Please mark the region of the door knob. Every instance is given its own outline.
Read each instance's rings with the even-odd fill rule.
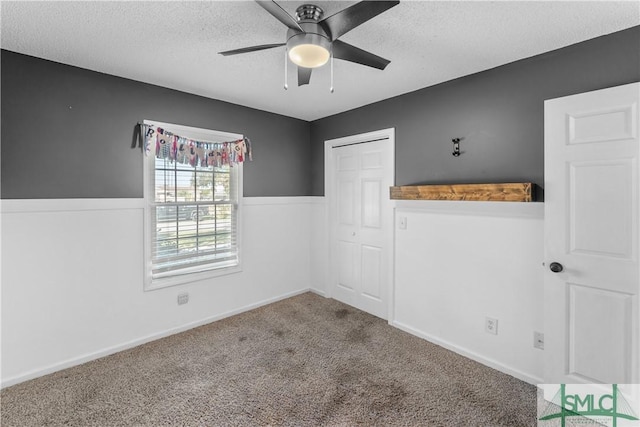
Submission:
[[[550,270],[555,273],[559,273],[563,271],[563,265],[557,262],[552,262],[550,265]]]

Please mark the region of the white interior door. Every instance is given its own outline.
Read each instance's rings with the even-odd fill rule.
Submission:
[[[544,305],[545,325],[545,382],[550,383],[611,383],[626,384],[639,383],[639,332],[638,301],[640,272],[638,254],[639,218],[638,132],[640,84],[637,83],[545,101],[545,285]]]
[[[330,145],[332,184],[331,192],[329,190],[332,228],[331,239],[331,247],[332,283],[329,296],[387,320],[392,266],[392,209],[389,197],[389,188],[394,183],[394,150],[392,140],[388,135],[373,141],[375,135],[361,136],[341,139],[339,145]]]

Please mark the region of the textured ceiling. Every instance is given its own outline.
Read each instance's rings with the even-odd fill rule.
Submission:
[[[329,93],[329,70],[326,66],[314,72],[309,86],[297,87],[293,66],[289,73],[289,90],[284,91],[284,47],[224,58],[216,52],[248,46],[285,41],[286,27],[252,1],[171,1],[155,2],[123,1],[19,2],[1,1],[0,9],[2,27],[0,45],[5,49],[72,65],[303,119],[313,120],[572,44],[640,24],[640,3],[636,1],[613,2],[575,1],[497,1],[405,1],[341,37],[346,42],[391,60],[391,64],[383,71],[335,60],[335,93]],[[356,2],[317,1],[328,16]],[[293,15],[297,6],[310,2],[282,1],[281,6]]]

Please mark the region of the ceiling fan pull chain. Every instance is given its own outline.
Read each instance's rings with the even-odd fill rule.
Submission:
[[[285,48],[284,63],[284,89],[287,90],[288,90],[288,77],[287,73],[288,67],[288,48]]]
[[[334,93],[334,63],[333,50],[331,50],[330,65],[330,93]]]

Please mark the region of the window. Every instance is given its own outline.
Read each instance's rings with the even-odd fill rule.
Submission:
[[[242,165],[207,166],[184,164],[169,159],[156,158],[154,148],[145,160],[145,275],[145,290],[154,289],[240,271],[239,241],[242,183]],[[224,142],[242,139],[241,135],[163,123],[145,121],[145,124],[165,129],[179,136],[203,142]]]

